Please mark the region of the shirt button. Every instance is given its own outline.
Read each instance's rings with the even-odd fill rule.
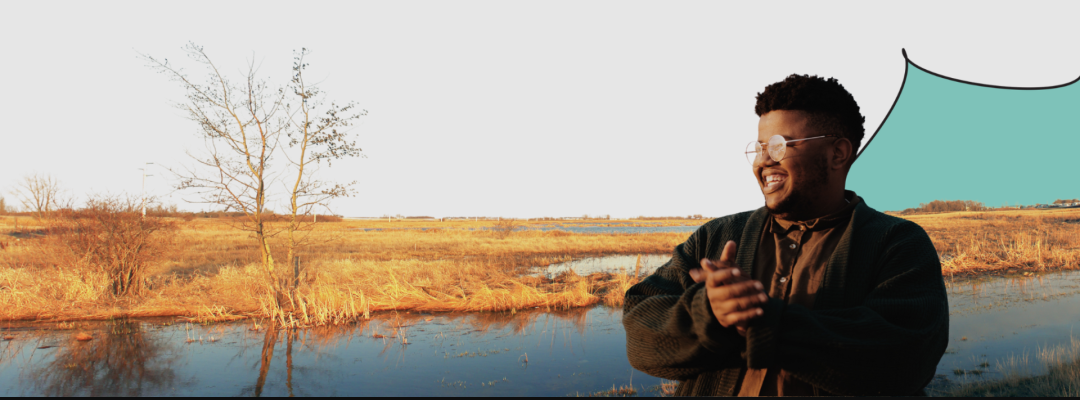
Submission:
[[[787,277],[781,277],[779,281],[782,283],[785,283],[787,281]]]
[[[797,245],[793,243],[792,245],[791,243],[789,247],[792,249],[794,249],[798,246]]]

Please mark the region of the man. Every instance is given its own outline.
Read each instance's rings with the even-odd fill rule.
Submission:
[[[873,210],[854,192],[845,190],[846,177],[864,135],[863,120],[853,97],[834,79],[795,75],[769,86],[757,96],[758,136],[746,152],[765,198],[764,208],[711,220],[675,248],[672,259],[625,294],[624,317],[629,361],[635,368],[655,376],[680,381],[675,395],[921,395],[947,345],[948,309],[940,262],[928,235],[917,224]]]

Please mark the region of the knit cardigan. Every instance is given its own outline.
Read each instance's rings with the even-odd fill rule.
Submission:
[[[919,395],[932,378],[947,345],[949,323],[947,298],[937,251],[925,231],[913,222],[886,215],[871,208],[864,201],[856,207],[850,221],[828,264],[812,310],[771,297],[763,307],[764,314],[749,325],[745,339],[733,328],[724,328],[713,316],[704,283],[695,283],[688,272],[704,258],[717,259],[726,241],[733,240],[738,244],[736,262],[746,277],[750,275],[768,211],[764,208],[710,220],[674,249],[673,258],[646,279],[630,288],[625,295],[623,322],[627,336],[627,354],[632,367],[654,376],[680,381],[675,395],[733,395],[747,368],[781,368],[813,386],[816,393],[844,395]]]

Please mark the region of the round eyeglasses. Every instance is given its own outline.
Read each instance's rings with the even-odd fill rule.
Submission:
[[[770,157],[776,162],[783,160],[786,153],[787,144],[790,143],[816,139],[830,137],[839,137],[835,135],[826,135],[808,138],[788,140],[780,135],[774,135],[768,140],[767,147],[763,147],[761,143],[756,141],[749,143],[746,149],[746,156],[749,163],[753,165],[758,158],[762,157],[763,153],[767,151]]]

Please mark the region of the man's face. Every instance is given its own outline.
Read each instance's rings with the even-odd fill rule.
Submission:
[[[801,217],[818,198],[818,194],[825,190],[828,179],[828,171],[827,156],[824,149],[832,141],[828,139],[816,139],[788,144],[785,156],[779,163],[772,160],[766,152],[753,163],[753,171],[764,195],[767,209],[773,214],[785,219]],[[772,136],[781,135],[787,140],[808,138],[823,135],[807,129],[808,117],[805,111],[775,110],[761,116],[759,123],[758,143],[767,143]]]

